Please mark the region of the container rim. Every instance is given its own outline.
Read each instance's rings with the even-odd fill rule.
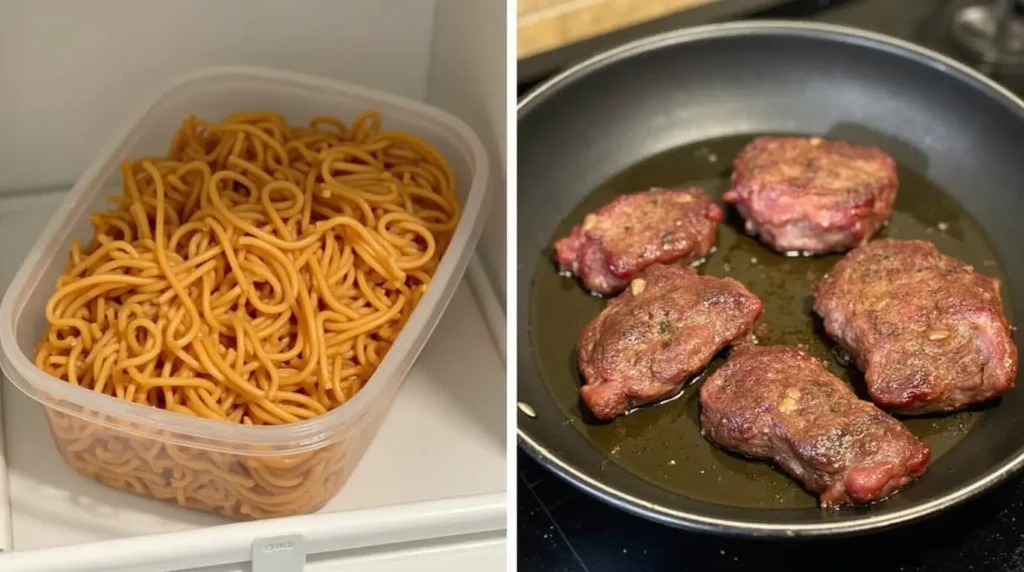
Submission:
[[[404,375],[405,371],[395,371],[397,362],[411,352],[418,352],[415,338],[430,335],[437,321],[423,323],[433,309],[440,314],[455,291],[447,292],[450,281],[460,282],[482,230],[481,213],[490,202],[489,158],[479,136],[464,121],[435,106],[381,91],[331,79],[266,67],[246,66],[214,66],[181,75],[154,92],[110,141],[105,149],[114,150],[127,140],[165,97],[190,85],[227,77],[287,83],[292,87],[334,91],[404,109],[413,115],[430,116],[448,137],[472,170],[472,180],[462,183],[467,190],[462,216],[443,257],[426,292],[376,371],[350,400],[331,411],[310,419],[277,426],[249,426],[189,416],[113,398],[82,406],[82,398],[96,393],[57,379],[39,370],[17,343],[13,325],[20,319],[22,310],[15,300],[28,282],[27,272],[41,257],[44,246],[51,240],[66,241],[71,233],[60,228],[73,205],[111,159],[108,155],[99,155],[79,177],[30,250],[0,302],[0,367],[17,388],[45,407],[126,433],[155,438],[167,443],[224,452],[237,452],[240,446],[258,445],[269,450],[244,450],[247,455],[295,453],[324,446],[340,437],[330,435],[331,430],[362,414],[387,386],[380,373]],[[97,414],[95,418],[76,411],[76,405]],[[51,394],[56,398],[54,402],[45,401],[38,393]],[[464,251],[463,257],[451,257],[452,252]]]

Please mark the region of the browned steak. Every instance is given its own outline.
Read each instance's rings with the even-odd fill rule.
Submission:
[[[560,271],[577,275],[588,290],[601,294],[614,294],[622,290],[635,274],[653,263],[678,261],[687,264],[704,257],[715,244],[718,225],[723,217],[723,211],[703,189],[692,187],[681,189],[656,189],[620,196],[585,217],[581,224],[574,227],[568,236],[555,242],[554,246]]]
[[[929,241],[905,240],[878,240],[852,251],[817,284],[815,291],[815,311],[824,318],[825,331],[849,351],[864,374],[871,399],[881,407],[904,415],[953,410],[1003,394],[1014,386],[1019,361],[1008,322],[1003,313],[999,280],[976,273],[972,267],[942,253]]]
[[[866,242],[890,216],[898,189],[896,162],[881,149],[814,137],[784,137],[762,136],[755,139],[744,148],[734,161],[731,188],[723,197],[726,202],[735,204],[746,223],[746,230],[777,251],[799,251],[816,254],[847,250]]]
[[[684,266],[655,264],[638,273],[624,292],[610,301],[604,310],[581,331],[577,346],[579,367],[585,379],[579,394],[597,419],[608,420],[623,414],[634,407],[658,401],[678,393],[686,380],[706,366],[716,353],[728,345],[749,335],[762,311],[761,301],[734,279],[703,276]]]
[[[867,401],[861,400],[820,362],[805,351],[791,347],[746,345],[732,349],[727,363],[705,381],[700,392],[701,418],[704,435],[721,447],[753,458],[771,461],[820,497],[821,506],[879,501],[903,487],[925,471],[931,455],[930,447],[920,441],[895,419]]]

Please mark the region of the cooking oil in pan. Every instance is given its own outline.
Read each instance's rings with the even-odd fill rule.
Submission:
[[[590,295],[573,279],[559,275],[548,252],[535,270],[530,297],[533,350],[547,387],[570,422],[615,463],[654,484],[698,500],[741,507],[792,508],[815,506],[815,498],[768,464],[736,457],[713,446],[700,435],[698,400],[700,377],[690,382],[680,396],[655,406],[641,408],[606,425],[594,422],[579,402],[578,391],[582,381],[576,365],[575,343],[580,329],[601,311],[606,301]],[[705,274],[738,279],[763,300],[764,312],[755,331],[760,344],[801,345],[826,362],[831,370],[864,396],[862,378],[824,333],[819,319],[812,312],[812,287],[842,256],[788,257],[771,251],[742,232],[742,221],[732,208],[727,210],[727,219],[719,228],[717,248],[698,269]],[[941,251],[973,265],[978,271],[1005,280],[994,251],[979,226],[955,201],[921,175],[900,166],[900,189],[892,218],[877,237],[932,240]],[[587,214],[618,195],[654,187],[701,186],[718,199],[728,187],[731,161],[750,137],[746,136],[719,139],[674,149],[651,158],[615,176],[585,198],[559,226],[557,236],[564,235]],[[948,415],[904,420],[911,431],[931,446],[935,460],[956,446],[983,412],[968,411]],[[712,363],[705,375],[721,365],[721,356]]]

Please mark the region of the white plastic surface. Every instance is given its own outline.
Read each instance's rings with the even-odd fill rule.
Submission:
[[[34,194],[29,196],[0,197],[0,260],[0,291],[5,291],[26,253],[34,242],[39,230],[44,226],[64,197],[64,192]],[[8,475],[9,455],[5,447],[0,446],[0,553],[13,550],[13,526],[9,494],[10,488]],[[5,444],[5,426],[0,415],[0,445]],[[0,413],[3,406],[3,391],[0,391]]]
[[[506,169],[506,139],[508,110],[506,67],[506,3],[501,0],[435,0],[436,10],[432,60],[427,96],[429,102],[457,115],[468,123],[482,139],[492,160],[492,185],[493,203],[481,238],[480,255],[503,305],[506,294]]]
[[[504,324],[486,280],[472,266],[466,282],[459,289],[409,376],[383,426],[347,486],[319,514],[251,523],[237,523],[115,490],[77,474],[61,460],[48,433],[41,407],[5,381],[2,394],[10,481],[13,551],[0,557],[0,570],[90,570],[114,572],[117,560],[132,570],[196,569],[206,572],[240,572],[255,538],[291,531],[301,533],[311,542],[308,570],[400,571],[421,556],[427,560],[419,570],[480,571],[501,569],[477,564],[503,562],[504,493],[505,487],[504,364],[493,335],[503,332]],[[0,199],[0,287],[5,287],[23,255],[65,194],[53,193],[24,198]],[[424,546],[383,548],[379,545],[455,535],[452,546],[443,540]],[[458,539],[489,530],[496,536],[484,543]]]
[[[209,66],[232,65],[268,66],[356,83],[420,100],[426,97],[434,22],[434,0],[290,0],[286,2],[241,0],[1,0],[0,5],[0,76],[5,80],[0,92],[0,149],[0,192],[69,186],[96,156],[97,146],[109,138],[138,103],[176,76]],[[504,10],[503,0],[468,0],[472,3],[500,3]],[[501,59],[490,64],[504,67]]]

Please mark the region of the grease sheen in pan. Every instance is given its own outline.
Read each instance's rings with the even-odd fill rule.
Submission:
[[[597,423],[577,396],[582,381],[575,363],[575,344],[580,328],[598,314],[607,301],[590,295],[571,278],[559,275],[549,256],[543,256],[536,266],[531,291],[531,331],[534,351],[546,385],[571,424],[613,462],[656,485],[693,498],[724,505],[759,508],[815,507],[815,497],[767,463],[747,460],[714,447],[699,434],[698,390],[702,375],[690,383],[679,397],[658,405],[639,408],[611,423]],[[727,209],[727,217],[719,229],[717,247],[697,269],[701,274],[735,278],[763,300],[765,310],[755,329],[759,344],[805,346],[814,355],[825,360],[831,371],[850,383],[861,398],[867,398],[860,374],[826,335],[811,308],[813,284],[841,258],[841,254],[813,257],[789,257],[776,253],[742,232],[743,222],[732,207]],[[921,175],[901,167],[899,195],[889,224],[873,238],[925,239],[933,241],[941,251],[972,264],[979,271],[1005,280],[995,253],[979,224],[955,201]],[[719,201],[729,184],[730,163],[750,136],[735,136],[687,145],[649,158],[610,179],[589,195],[559,225],[555,235],[563,235],[586,214],[617,195],[654,186],[678,187],[701,186]],[[950,415],[905,419],[908,429],[932,447],[935,460],[960,442],[980,413],[994,404]],[[705,372],[714,371],[725,359],[722,353]]]

